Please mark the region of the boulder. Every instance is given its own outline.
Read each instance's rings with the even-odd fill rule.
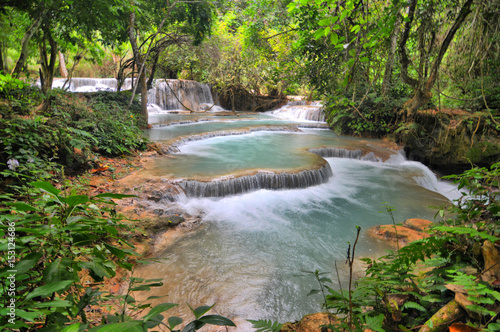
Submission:
[[[334,331],[326,326],[332,325],[336,322],[334,316],[328,313],[321,312],[304,316],[301,320],[293,323],[288,323],[284,324],[281,330],[283,332],[325,332]]]

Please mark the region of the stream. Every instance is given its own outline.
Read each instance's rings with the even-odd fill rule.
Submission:
[[[348,242],[354,243],[357,225],[362,229],[355,257],[379,257],[389,248],[387,244],[366,236],[366,230],[373,226],[393,223],[384,206],[393,206],[396,223],[409,218],[421,218],[433,220],[436,210],[430,207],[443,205],[456,196],[454,187],[436,179],[435,175],[421,163],[410,161],[384,141],[339,136],[325,126],[320,104],[306,105],[291,103],[278,110],[261,114],[222,114],[220,107],[213,112],[190,114],[177,109],[163,109],[169,104],[157,89],[154,100],[163,100],[162,105],[151,105],[149,139],[174,146],[176,153],[156,159],[146,172],[178,184],[185,190],[177,199],[177,204],[190,214],[203,216],[201,225],[184,236],[177,238],[157,255],[159,262],[139,267],[135,276],[151,279],[160,277],[165,285],[155,289],[152,295],[166,295],[160,302],[180,303],[179,307],[166,313],[188,319],[193,318],[186,303],[193,307],[216,304],[215,312],[235,320],[241,331],[248,331],[250,325],[243,319],[267,319],[283,322],[296,320],[307,314],[321,311],[321,295],[306,295],[318,286],[316,280],[303,271],[329,272],[334,288],[348,287],[348,268],[345,263]],[[214,103],[204,88],[202,97],[189,105]]]

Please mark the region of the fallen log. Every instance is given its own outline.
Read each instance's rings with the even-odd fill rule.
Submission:
[[[418,332],[438,332],[445,331],[448,327],[465,314],[464,310],[460,306],[454,299],[444,306],[431,317],[423,326]]]

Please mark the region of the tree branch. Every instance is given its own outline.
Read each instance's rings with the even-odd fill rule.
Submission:
[[[399,44],[400,63],[402,68],[401,69],[401,77],[404,83],[408,84],[416,89],[418,87],[419,81],[413,78],[408,75],[408,67],[411,62],[407,55],[406,48],[406,44],[409,38],[411,28],[414,17],[416,7],[417,3],[417,0],[411,0],[408,10],[408,20],[405,22],[403,32],[402,38]]]

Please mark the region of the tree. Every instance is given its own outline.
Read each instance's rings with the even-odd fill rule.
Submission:
[[[415,12],[418,4],[418,0],[411,0],[408,7],[408,16],[404,25],[402,36],[399,46],[399,50],[401,69],[401,77],[403,82],[411,86],[414,90],[414,94],[412,98],[405,103],[404,108],[410,113],[415,111],[420,107],[426,104],[432,98],[432,89],[437,79],[440,66],[447,51],[455,35],[471,11],[473,0],[468,0],[464,2],[440,45],[436,40],[437,33],[434,28],[429,26],[432,21],[422,19],[420,28],[417,30],[418,48],[420,55],[419,66],[417,72],[418,78],[411,77],[409,74],[409,66],[411,61],[407,53],[407,45],[415,16]],[[429,6],[423,8],[423,13],[422,18],[427,16],[432,18],[435,14],[434,4],[430,2]],[[431,63],[431,58],[437,45],[439,50]],[[426,38],[430,33],[430,41]]]
[[[75,35],[90,40],[98,40],[103,43],[110,44],[119,40],[123,41],[126,35],[119,33],[125,29],[119,29],[123,22],[124,13],[130,11],[127,2],[116,2],[111,0],[101,1],[96,0],[82,1],[58,0],[32,0],[28,1],[6,1],[0,6],[1,11],[12,10],[25,14],[31,22],[25,32],[21,42],[20,55],[11,74],[18,75],[23,71],[28,54],[30,41],[35,40],[39,50],[40,70],[40,77],[42,84],[42,92],[50,91],[54,73],[56,60],[60,45],[75,44],[78,39]]]
[[[142,11],[137,11],[138,7],[129,12],[127,34],[133,51],[135,64],[137,68],[138,78],[137,83],[133,88],[132,98],[130,102],[132,102],[137,87],[141,86],[141,107],[143,116],[147,122],[148,117],[147,104],[147,92],[146,69],[147,62],[150,56],[155,44],[157,45],[168,33],[166,29],[172,26],[178,28],[180,33],[184,33],[192,36],[195,44],[200,43],[207,34],[209,34],[211,25],[211,11],[212,7],[210,3],[205,1],[176,1],[172,4],[153,1],[142,3]],[[146,37],[140,46],[138,36],[141,30]],[[136,16],[136,12],[142,14]]]
[[[342,107],[350,108],[354,114],[364,117],[361,104],[372,97],[376,104],[383,100],[375,96],[382,96],[386,99],[395,93],[399,95],[406,94],[406,101],[395,109],[404,109],[410,113],[424,106],[432,100],[432,91],[441,71],[441,66],[446,59],[449,50],[455,48],[454,41],[468,19],[470,13],[475,11],[475,19],[479,22],[488,22],[489,31],[495,30],[495,15],[486,15],[486,7],[493,13],[493,6],[471,0],[451,1],[419,0],[369,1],[357,0],[335,1],[309,1],[295,0],[289,5],[289,10],[299,28],[300,38],[296,48],[301,49],[316,88],[325,95],[335,95],[335,102]],[[403,85],[405,89],[393,90]],[[339,102],[339,97],[344,98],[344,102]],[[337,66],[335,73],[330,69]],[[405,90],[407,86],[411,92]]]

